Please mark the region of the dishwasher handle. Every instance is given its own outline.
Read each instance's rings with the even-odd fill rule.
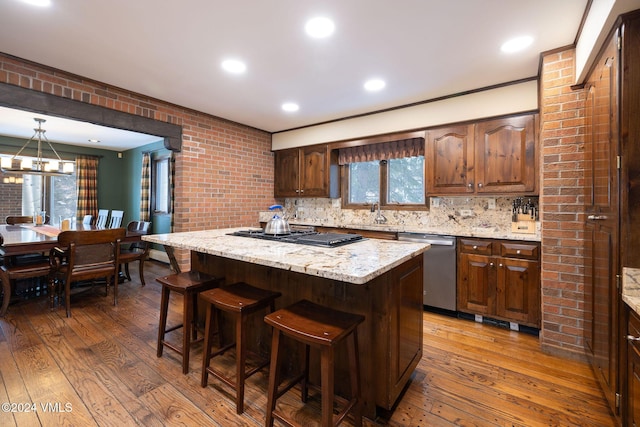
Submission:
[[[455,246],[455,238],[450,238],[444,237],[440,238],[436,236],[426,236],[418,234],[416,235],[398,234],[398,241],[403,241],[421,243],[426,243],[430,244],[434,246]]]

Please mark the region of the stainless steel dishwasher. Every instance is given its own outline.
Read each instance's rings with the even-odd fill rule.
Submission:
[[[426,243],[431,244],[431,248],[424,252],[423,305],[452,311],[456,311],[456,290],[457,286],[456,275],[456,238],[453,236],[447,236],[417,233],[398,233],[398,241],[408,241]]]

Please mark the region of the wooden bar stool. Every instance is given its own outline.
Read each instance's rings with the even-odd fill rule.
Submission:
[[[362,425],[362,401],[360,395],[360,380],[359,359],[357,343],[357,326],[364,321],[364,316],[331,309],[305,300],[303,300],[265,316],[265,322],[273,328],[266,422],[267,427],[273,426],[274,418],[292,426],[292,420],[287,420],[283,412],[276,411],[276,400],[297,383],[302,381],[302,401],[306,402],[308,393],[309,349],[313,347],[320,350],[321,370],[321,391],[322,427],[335,426],[342,422],[349,411],[353,409],[354,423],[357,427]],[[281,333],[306,345],[303,359],[303,372],[288,382],[279,390],[280,381],[279,374],[281,351]],[[336,346],[346,340],[347,344],[352,398],[348,401],[334,394],[334,359]],[[344,408],[334,418],[333,411],[334,398],[344,404]]]
[[[158,334],[157,357],[161,357],[165,346],[182,355],[182,366],[183,374],[187,374],[189,369],[189,357],[191,345],[202,340],[197,338],[197,298],[199,293],[218,286],[223,279],[195,271],[187,271],[156,278],[158,282],[162,284],[161,309]],[[183,295],[183,323],[167,329],[167,315],[170,295],[172,291]],[[165,334],[183,327],[183,333],[182,348],[165,341]]]
[[[246,369],[247,348],[246,337],[248,316],[262,309],[269,309],[272,313],[275,309],[275,299],[281,296],[281,293],[257,288],[243,282],[239,282],[234,284],[213,289],[201,293],[201,298],[208,303],[205,324],[205,337],[203,353],[203,362],[201,386],[206,388],[208,381],[208,374],[212,375],[236,390],[236,409],[238,414],[244,413],[244,394],[245,380],[252,375],[269,364],[268,359],[248,371]],[[218,370],[209,365],[212,358],[222,354],[234,346],[236,350],[236,372],[235,381]],[[223,311],[233,315],[235,323],[235,342],[224,345],[220,319]],[[214,332],[214,322],[217,326],[220,348],[212,353],[211,350]]]

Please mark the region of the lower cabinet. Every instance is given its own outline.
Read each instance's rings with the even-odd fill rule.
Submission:
[[[501,240],[458,238],[457,311],[486,316],[539,328],[541,315],[540,302],[540,244],[536,242],[525,242]]]
[[[640,324],[640,317],[631,309],[627,308],[629,314],[627,326],[627,369],[626,382],[627,386],[626,395],[626,408],[624,416],[625,419],[624,426],[640,426],[640,341]]]

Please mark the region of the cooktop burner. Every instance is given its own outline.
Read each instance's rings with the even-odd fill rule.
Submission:
[[[325,247],[335,247],[353,243],[364,239],[362,236],[357,234],[326,233],[320,233],[315,231],[303,230],[293,230],[288,234],[275,235],[271,234],[267,234],[262,230],[241,230],[229,234],[231,235],[268,240],[291,243]]]

